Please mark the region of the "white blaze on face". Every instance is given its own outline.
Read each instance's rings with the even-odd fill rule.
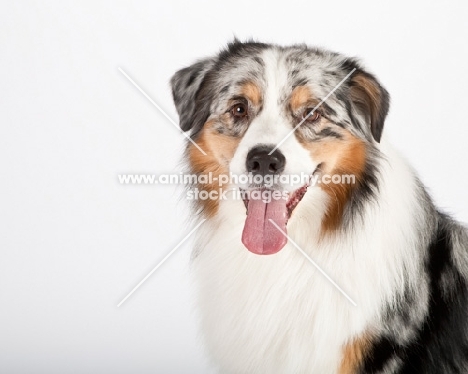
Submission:
[[[246,220],[243,232],[242,241],[249,250],[257,254],[273,254],[283,248],[287,241],[285,237],[271,221],[272,219],[278,227],[287,233],[287,223],[289,218],[288,205],[294,198],[290,195],[305,185],[304,177],[310,176],[316,169],[317,163],[312,160],[309,152],[299,143],[294,134],[291,134],[281,145],[278,149],[286,159],[285,168],[279,181],[278,189],[289,192],[290,198],[267,201],[250,199],[248,203]],[[263,108],[261,112],[251,123],[240,143],[230,164],[230,172],[236,176],[247,175],[246,162],[247,155],[250,150],[259,145],[268,145],[274,148],[287,137],[296,124],[291,122],[285,112],[288,108],[287,99],[293,87],[289,87],[287,66],[275,49],[264,51],[262,58],[265,66],[264,75],[265,84],[263,95]],[[239,182],[235,187],[249,189],[249,182],[243,183]]]
[[[289,107],[286,101],[292,89],[288,80],[288,69],[283,58],[275,49],[269,49],[263,53],[262,58],[264,65],[264,75],[265,87],[263,87],[263,108],[261,112],[252,122],[243,137],[230,164],[230,171],[235,175],[247,174],[246,165],[246,158],[249,150],[258,145],[270,145],[274,147],[284,139],[297,124],[292,122],[286,115],[285,111]],[[286,177],[296,176],[296,178],[283,178],[289,181],[280,186],[285,190],[291,192],[303,186],[303,181],[295,181],[303,175],[312,175],[318,163],[313,161],[310,154],[298,141],[293,132],[281,145],[278,149],[286,157],[286,165],[282,174]],[[239,183],[236,187],[248,188],[248,184]]]

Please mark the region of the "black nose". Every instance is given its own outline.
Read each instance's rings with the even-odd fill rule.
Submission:
[[[286,160],[283,154],[277,149],[273,153],[269,154],[274,148],[273,146],[260,145],[255,147],[250,150],[247,156],[246,163],[247,171],[251,172],[255,175],[259,174],[263,176],[270,174],[279,174],[284,170],[285,166]]]

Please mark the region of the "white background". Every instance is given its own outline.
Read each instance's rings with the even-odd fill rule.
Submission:
[[[416,167],[440,207],[468,222],[467,131],[468,74],[467,9],[463,3],[395,2],[379,5],[377,1],[315,2],[222,2],[214,0],[203,2],[156,1],[140,2],[2,2],[0,13],[0,161],[1,165],[0,204],[0,373],[212,373],[197,337],[196,318],[193,312],[188,262],[191,244],[184,245],[119,309],[116,304],[189,232],[185,219],[189,214],[180,189],[173,186],[121,186],[116,178],[119,173],[163,173],[177,171],[185,138],[117,71],[121,66],[176,120],[168,83],[172,73],[199,58],[216,52],[235,36],[285,44],[305,42],[361,57],[392,94],[392,105],[385,132]]]

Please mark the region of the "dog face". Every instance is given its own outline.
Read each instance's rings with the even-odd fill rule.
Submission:
[[[199,183],[196,188],[210,192],[221,189],[241,191],[247,212],[242,241],[250,251],[260,254],[270,254],[278,251],[286,244],[287,224],[306,193],[324,201],[326,208],[321,218],[321,234],[330,233],[346,224],[359,209],[359,205],[377,190],[376,166],[379,154],[378,148],[389,103],[388,93],[371,74],[365,72],[355,60],[330,52],[304,46],[282,47],[258,43],[241,43],[236,41],[215,57],[203,60],[176,73],[171,81],[174,99],[183,131],[191,131],[191,138],[208,154],[204,155],[192,144],[188,142],[187,157],[191,172],[198,175],[211,173],[219,182],[221,174],[235,176],[223,184],[215,182]],[[219,198],[199,201],[204,214],[209,218],[216,215],[220,204]],[[354,176],[354,182],[318,183],[311,185],[311,180],[319,181],[322,176],[347,175]],[[266,200],[264,192],[269,192],[273,195]]]

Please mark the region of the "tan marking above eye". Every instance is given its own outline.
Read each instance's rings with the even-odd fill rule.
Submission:
[[[309,107],[315,107],[319,102],[313,95],[308,86],[298,86],[293,89],[290,98],[290,107],[293,113],[297,113],[299,109],[300,109],[306,105]]]
[[[254,106],[258,106],[261,104],[262,98],[262,94],[260,89],[257,84],[254,83],[250,81],[246,82],[241,85],[240,94],[250,101]]]

